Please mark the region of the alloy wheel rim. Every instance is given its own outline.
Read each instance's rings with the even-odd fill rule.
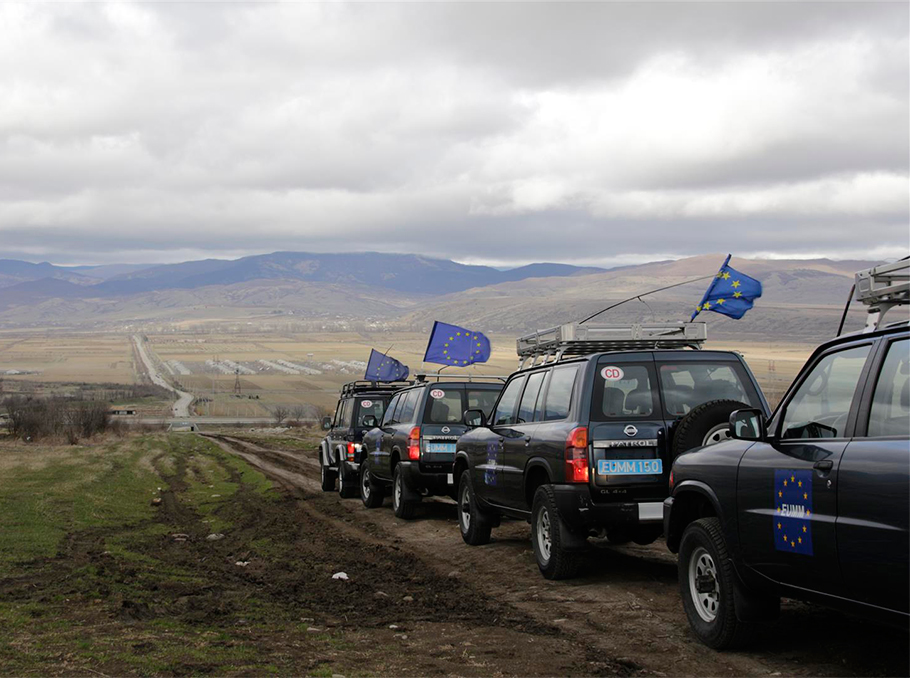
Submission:
[[[461,511],[461,520],[463,531],[466,532],[470,529],[471,518],[470,511],[470,491],[466,485],[462,490],[461,496],[461,500],[459,504]]]
[[[400,506],[402,490],[401,485],[400,473],[397,474],[395,479],[394,486],[393,496],[394,506],[396,510]]]
[[[551,552],[551,537],[550,533],[551,529],[549,513],[547,509],[543,508],[540,513],[537,523],[537,539],[539,550],[545,561],[549,561]]]
[[[712,557],[704,547],[698,547],[691,556],[689,561],[688,576],[691,597],[695,606],[696,611],[701,619],[706,622],[712,622],[716,619],[720,600],[720,594],[715,563]],[[699,592],[697,583],[699,578],[710,577],[713,582],[713,590],[706,592]]]
[[[370,494],[369,471],[365,470],[362,476],[361,490],[363,494],[364,498],[369,498]]]
[[[732,436],[729,424],[725,423],[716,426],[709,430],[704,439],[703,446],[711,446],[731,439]]]

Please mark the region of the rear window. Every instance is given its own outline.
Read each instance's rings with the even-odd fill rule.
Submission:
[[[748,381],[743,366],[737,363],[704,362],[706,363],[686,362],[677,364],[668,363],[660,364],[659,371],[665,410],[669,417],[681,417],[699,405],[712,400],[729,399],[759,407],[759,403],[753,389],[746,385]]]
[[[463,398],[464,392],[461,388],[445,387],[428,387],[429,396],[424,419],[424,423],[445,424],[458,423],[462,421],[463,413]]]
[[[355,427],[365,427],[363,421],[365,417],[371,415],[375,417],[377,422],[381,421],[385,410],[386,400],[379,398],[365,397],[358,400],[358,408],[355,421]]]
[[[650,367],[639,364],[624,364],[620,365],[598,365],[598,374],[592,413],[598,419],[641,417],[648,417],[653,415],[657,406],[654,397],[654,384],[653,371]]]

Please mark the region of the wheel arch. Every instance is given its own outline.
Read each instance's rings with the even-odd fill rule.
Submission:
[[[551,483],[553,478],[549,465],[543,459],[532,459],[527,464],[524,475],[524,492],[526,501],[529,508],[533,505],[534,495],[537,489],[542,485]]]
[[[469,458],[466,452],[462,451],[457,451],[453,467],[453,479],[456,486],[457,487],[462,474],[466,470],[470,468]]]
[[[700,481],[688,480],[677,486],[673,494],[673,502],[668,521],[665,527],[667,546],[671,552],[677,553],[683,533],[689,524],[701,518],[716,517],[723,523],[723,515],[718,498],[711,487]]]

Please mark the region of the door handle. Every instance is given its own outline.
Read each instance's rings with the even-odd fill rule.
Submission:
[[[524,439],[526,447],[530,445],[531,438],[530,436],[526,436]]]
[[[823,460],[815,463],[814,466],[815,469],[823,472],[827,472],[833,469],[833,462],[830,460]]]

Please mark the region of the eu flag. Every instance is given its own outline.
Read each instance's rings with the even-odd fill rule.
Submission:
[[[776,509],[773,521],[774,542],[777,550],[812,556],[813,552],[812,539],[812,519],[813,505],[812,478],[813,472],[809,470],[786,470],[776,469],[774,480],[774,502]]]
[[[732,256],[728,255],[722,267],[712,282],[692,316],[691,321],[702,311],[711,311],[725,315],[735,319],[741,318],[747,311],[753,307],[753,301],[762,295],[762,286],[761,282],[737,271],[728,265]]]
[[[481,333],[473,331],[457,326],[436,321],[432,330],[424,358],[424,362],[429,362],[463,367],[476,363],[486,362],[489,358],[491,353],[491,346],[487,337]]]
[[[409,375],[409,368],[398,361],[372,348],[365,375],[365,380],[381,382],[390,382],[406,380]]]

